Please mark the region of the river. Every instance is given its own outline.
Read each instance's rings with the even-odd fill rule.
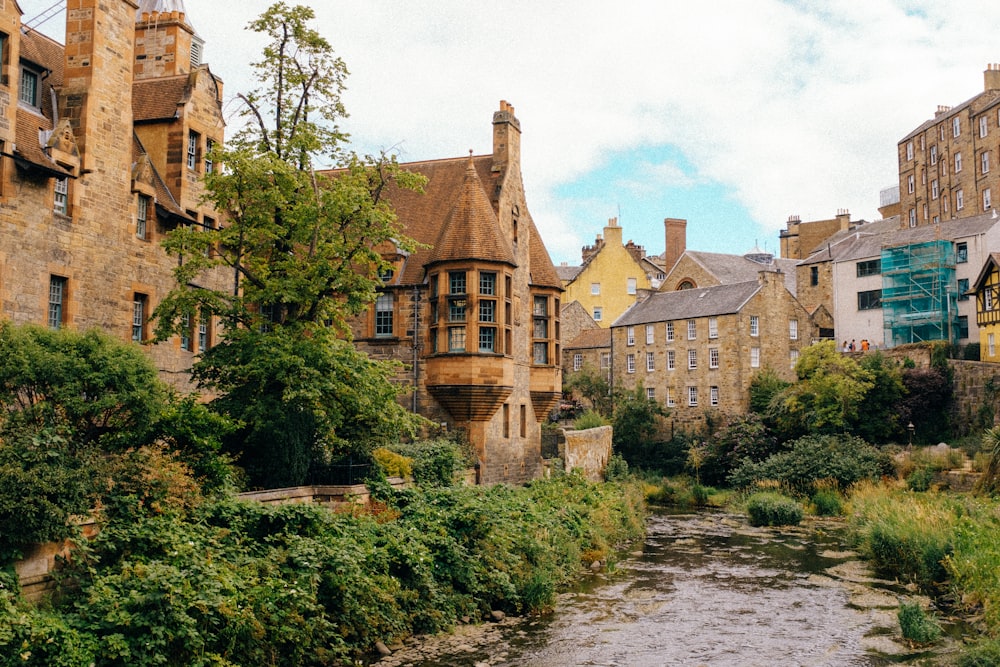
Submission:
[[[619,666],[638,667],[685,666],[738,667],[802,665],[875,667],[892,664],[935,665],[935,654],[912,651],[900,641],[896,610],[900,598],[913,596],[901,586],[874,578],[855,554],[845,550],[842,525],[834,521],[806,522],[801,528],[750,528],[743,517],[715,511],[685,512],[659,510],[650,517],[646,541],[619,564],[615,572],[589,575],[572,591],[561,596],[554,611],[546,615],[458,629],[455,634],[397,647],[394,654],[377,663],[380,667],[542,667]],[[952,651],[956,642],[947,639],[937,653]]]

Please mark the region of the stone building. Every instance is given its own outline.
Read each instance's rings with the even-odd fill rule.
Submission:
[[[933,118],[925,122],[908,134],[898,143],[899,209],[905,225],[912,227],[959,218],[973,217],[994,208],[993,193],[1000,194],[1000,73],[1000,65],[990,63],[985,70],[983,91],[955,107],[939,106]]]
[[[808,314],[786,287],[783,273],[771,270],[760,270],[756,279],[751,281],[656,293],[634,307],[612,325],[612,377],[615,388],[643,387],[648,398],[662,402],[670,411],[670,417],[678,430],[693,431],[704,425],[707,414],[743,414],[747,410],[749,385],[755,374],[769,368],[785,379],[794,380],[793,368],[801,349],[810,344],[811,321]]]
[[[158,244],[165,232],[178,225],[216,226],[217,216],[199,200],[203,192],[200,179],[213,165],[206,157],[212,144],[223,142],[222,84],[200,60],[200,41],[186,19],[181,0],[69,0],[66,13],[66,47],[21,25],[21,13],[16,2],[0,3],[0,40],[3,46],[3,67],[0,82],[0,316],[12,321],[83,330],[97,327],[125,340],[144,341],[150,337],[148,316],[173,284],[172,269],[177,260],[166,255]],[[147,348],[166,380],[185,387],[193,355],[212,343],[214,322],[192,321],[190,335]],[[208,276],[206,286],[223,286],[223,276]]]
[[[781,258],[803,260],[812,254],[827,239],[837,232],[846,230],[853,224],[860,224],[851,222],[849,210],[839,209],[834,219],[809,221],[803,222],[799,216],[795,215],[789,217],[786,223],[786,229],[780,231],[779,238]]]
[[[401,379],[415,389],[409,400],[414,411],[465,433],[478,454],[480,482],[522,482],[541,474],[541,425],[561,397],[560,330],[561,282],[527,208],[520,164],[521,128],[513,107],[503,101],[493,116],[493,153],[404,164],[404,168],[427,177],[424,194],[394,188],[388,196],[407,235],[425,246],[410,255],[396,248],[381,249],[394,268],[369,314],[353,324],[356,345],[376,358],[401,360],[407,367]]]

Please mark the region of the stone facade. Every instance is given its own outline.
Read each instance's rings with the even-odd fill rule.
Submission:
[[[351,329],[358,347],[377,358],[400,360],[406,367],[398,379],[413,389],[405,404],[431,420],[462,432],[476,449],[482,483],[523,482],[542,475],[541,425],[561,397],[561,283],[527,207],[520,167],[520,125],[513,108],[504,101],[493,117],[493,154],[411,163],[402,166],[429,178],[423,194],[392,188],[388,196],[407,235],[426,246],[409,255],[394,248],[382,248],[383,256],[395,266],[371,312],[354,322]]]
[[[675,428],[691,432],[703,426],[707,414],[744,414],[748,405],[748,389],[753,376],[768,367],[787,380],[794,379],[793,366],[801,349],[811,343],[812,323],[808,314],[786,287],[781,273],[761,270],[757,281],[655,294],[617,321],[612,328],[613,381],[616,388],[632,389],[643,386],[648,397],[661,402],[668,408]]]
[[[984,72],[984,90],[956,107],[939,106],[933,117],[911,132],[897,144],[900,210],[904,223],[911,227],[978,215],[994,208],[994,198],[1000,195],[1000,65],[990,64]]]
[[[851,224],[849,211],[841,209],[833,219],[802,222],[799,216],[790,216],[786,224],[786,229],[781,231],[779,237],[781,257],[789,259],[804,259],[812,254],[820,244],[837,232],[848,229]]]
[[[33,31],[21,32],[17,3],[6,3],[0,10],[12,58],[0,89],[4,118],[13,122],[0,154],[0,314],[11,321],[83,330],[97,327],[127,340],[146,340],[150,335],[149,315],[172,284],[176,258],[167,257],[158,244],[164,233],[177,224],[197,224],[217,218],[200,200],[206,140],[222,141],[221,84],[205,66],[191,67],[189,50],[173,48],[179,80],[175,86],[162,86],[163,79],[136,77],[136,42],[138,33],[149,34],[184,22],[183,13],[161,18],[160,29],[136,24],[137,3],[127,0],[69,0],[66,8],[66,48]],[[184,350],[179,339],[146,348],[165,378],[180,388],[187,388],[188,371],[199,339],[193,334]],[[194,168],[186,168],[185,151],[190,130],[195,127],[201,142]],[[216,285],[222,276],[205,276],[206,286]],[[157,115],[151,109],[167,106],[170,112]],[[18,92],[35,86],[35,94]],[[203,323],[210,332],[214,323]]]
[[[604,472],[612,453],[613,430],[610,425],[580,431],[572,430],[564,430],[564,442],[560,444],[560,454],[567,472],[578,470],[585,478],[595,482],[604,480]]]

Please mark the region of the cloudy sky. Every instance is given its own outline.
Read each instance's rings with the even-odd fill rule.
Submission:
[[[849,209],[853,218],[878,219],[879,190],[896,184],[896,142],[944,105],[956,105],[982,91],[986,63],[1000,62],[1000,8],[991,0],[684,0],[494,0],[300,0],[316,8],[316,24],[351,70],[344,101],[351,115],[344,125],[357,152],[395,150],[403,162],[491,152],[491,116],[502,98],[514,105],[522,126],[522,164],[529,207],[555,262],[579,263],[580,245],[591,242],[611,217],[618,217],[626,235],[655,255],[663,250],[663,218],[687,218],[689,249],[742,253],[755,245],[777,252],[778,232],[792,213],[805,220],[830,218],[840,209]],[[191,23],[206,41],[205,60],[225,82],[229,112],[235,110],[234,94],[250,87],[245,64],[258,58],[262,42],[243,28],[270,4],[270,0],[183,0]],[[27,20],[50,7],[55,0],[18,0]],[[63,42],[62,16],[40,27]]]

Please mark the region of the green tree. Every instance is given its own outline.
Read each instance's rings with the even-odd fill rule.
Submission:
[[[663,451],[665,438],[661,434],[662,418],[668,414],[665,408],[655,400],[647,398],[643,387],[639,386],[633,390],[616,393],[612,422],[614,450],[626,459],[632,466],[660,467],[658,462],[666,456]],[[686,457],[687,446],[680,455]]]
[[[872,385],[865,395],[851,429],[853,433],[872,443],[883,443],[891,441],[903,433],[900,421],[900,404],[907,392],[903,382],[903,375],[898,363],[879,352],[864,354],[859,363],[860,367],[870,374]]]
[[[874,385],[873,374],[848,356],[838,352],[834,341],[824,341],[804,348],[796,365],[798,381],[779,393],[772,402],[769,416],[785,437],[809,433],[834,433],[846,431],[856,422],[866,395]]]
[[[182,259],[174,274],[178,284],[156,309],[158,340],[180,332],[186,317],[217,316],[226,324],[219,344],[204,353],[192,370],[196,382],[220,395],[212,406],[243,425],[228,441],[230,450],[243,453],[254,484],[299,483],[309,462],[346,448],[367,453],[372,445],[412,429],[418,420],[395,402],[394,365],[369,360],[347,344],[349,318],[363,312],[375,298],[385,264],[377,250],[390,242],[405,251],[413,249],[383,193],[391,186],[420,189],[422,178],[402,170],[391,156],[361,157],[347,152],[338,121],[346,115],[341,100],[347,69],[327,41],[308,24],[315,16],[310,8],[275,3],[248,27],[269,39],[261,60],[252,65],[259,88],[241,97],[246,125],[214,159],[226,167],[206,175],[207,199],[227,218],[224,227],[213,235],[182,227],[170,234],[164,246]],[[233,276],[231,290],[207,290],[201,277],[212,271],[226,271]],[[339,167],[332,175],[320,173],[313,165],[321,160]]]
[[[584,365],[580,370],[568,375],[563,384],[564,391],[570,392],[579,396],[589,402],[590,406],[604,417],[609,417],[612,413],[612,404],[610,384],[605,376],[590,365]]]

